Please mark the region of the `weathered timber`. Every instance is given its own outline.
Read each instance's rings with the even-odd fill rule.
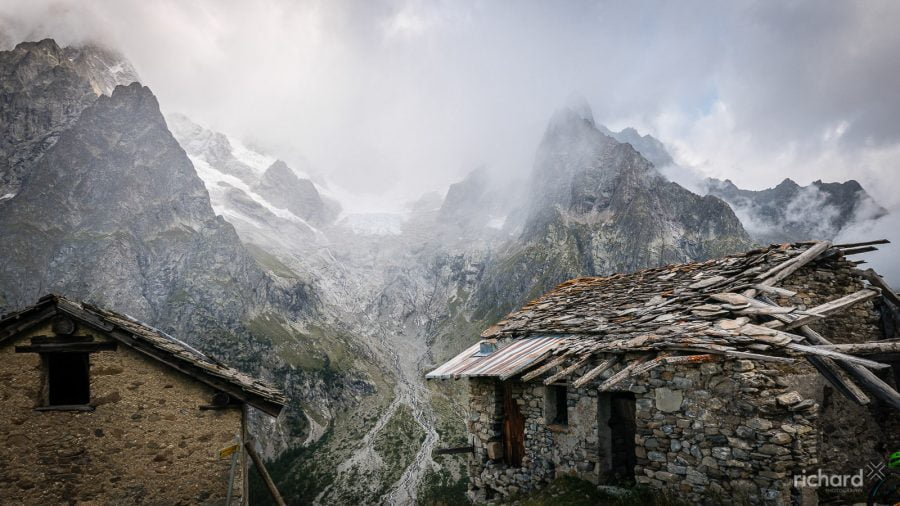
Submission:
[[[785,329],[795,328],[825,317],[831,314],[845,309],[854,305],[871,299],[879,295],[880,291],[869,289],[863,289],[853,293],[807,310],[806,314],[797,319],[785,324]]]
[[[872,285],[881,289],[883,296],[892,302],[895,306],[900,307],[900,296],[886,283],[882,277],[877,274],[872,268],[861,271],[859,271],[864,278]]]
[[[830,350],[822,348],[818,346],[811,346],[794,343],[785,345],[786,348],[801,352],[805,354],[818,355],[834,359],[857,364],[872,369],[882,369],[889,368],[890,365]]]
[[[760,284],[755,284],[751,286],[757,290],[761,292],[769,293],[780,296],[787,297],[791,297],[796,296],[797,292],[789,290],[779,287],[762,285]]]
[[[619,357],[615,356],[605,360],[600,364],[589,371],[584,375],[573,383],[573,387],[579,388],[591,381],[615,365],[619,361]]]
[[[16,346],[15,353],[91,353],[103,351],[115,351],[117,348],[117,342],[75,342],[71,343],[51,343]]]
[[[866,242],[849,243],[835,244],[834,247],[839,248],[851,248],[861,246],[888,244],[891,242],[886,239],[879,239],[881,240],[865,241]]]
[[[877,341],[862,343],[824,345],[817,346],[818,348],[831,350],[854,355],[866,355],[890,353],[900,353],[900,341],[892,340],[885,340],[883,341]]]
[[[862,246],[864,247],[859,247],[843,249],[840,250],[844,256],[848,256],[857,254],[861,254],[869,252],[878,251],[878,248],[871,246]]]
[[[569,366],[552,375],[544,380],[544,385],[549,385],[568,376],[576,370],[586,364],[590,360],[591,356],[589,354],[582,357]]]
[[[900,410],[900,394],[896,390],[873,373],[867,369],[856,364],[844,361],[838,360],[836,362],[861,385],[861,386],[880,400],[891,406],[895,409]],[[832,343],[819,334],[819,333],[807,326],[799,328],[807,338],[813,343],[817,345],[831,345]]]
[[[538,377],[555,367],[556,367],[564,363],[572,354],[572,352],[566,352],[536,369],[529,372],[522,376],[521,381],[526,382]]]
[[[830,241],[822,241],[812,246],[795,258],[793,262],[776,273],[765,277],[759,284],[766,286],[771,286],[781,281],[817,257],[831,246]]]
[[[274,503],[278,506],[286,506],[286,504],[282,498],[274,482],[271,478],[261,458],[253,446],[252,441],[247,441],[244,445],[248,454],[251,458],[256,469],[263,481]]]
[[[631,375],[636,375],[662,365],[661,357],[657,357],[651,360],[649,355],[642,355],[633,361],[620,371],[616,373],[599,385],[598,391],[607,391]]]
[[[464,454],[465,453],[474,453],[475,449],[471,444],[470,446],[457,447],[445,448],[439,448],[434,451],[435,455]]]
[[[824,357],[808,356],[807,359],[833,387],[854,403],[861,405],[865,405],[870,403],[870,399],[847,375],[832,359]]]

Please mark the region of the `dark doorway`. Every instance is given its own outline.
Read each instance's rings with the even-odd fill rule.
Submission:
[[[521,467],[525,451],[524,444],[524,429],[525,421],[524,417],[521,413],[519,406],[512,394],[512,386],[510,382],[503,382],[500,387],[502,395],[503,417],[502,433],[504,454],[505,462],[512,467]]]
[[[75,405],[87,405],[90,400],[89,375],[89,353],[84,353],[45,353],[47,368],[48,390],[48,405],[52,406]]]
[[[625,481],[634,479],[634,469],[636,464],[635,445],[636,422],[635,417],[635,397],[633,393],[614,393],[610,395],[610,416],[608,425],[610,429],[610,447],[611,461],[610,474],[613,479]]]

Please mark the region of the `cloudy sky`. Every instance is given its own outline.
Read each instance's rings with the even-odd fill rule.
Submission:
[[[260,1],[88,0],[70,1],[0,0],[0,26],[7,46],[19,40],[55,37],[62,45],[97,40],[123,51],[169,112],[182,111],[202,123],[253,142],[298,165],[305,159],[314,171],[351,190],[383,194],[398,202],[447,185],[481,164],[501,174],[526,175],[548,117],[575,92],[587,98],[597,120],[614,128],[633,126],[662,140],[680,164],[701,175],[729,178],[745,188],[765,188],[789,176],[801,184],[856,178],[884,205],[896,211],[900,201],[900,1],[691,2],[365,1]],[[885,230],[900,228],[895,219]]]
[[[900,57],[900,3],[892,1],[842,2],[582,2],[258,1],[71,1],[1,0],[0,23],[7,42],[50,36],[65,44],[97,39],[124,51],[168,111],[181,111],[201,122],[254,141],[287,158],[305,157],[315,170],[348,187],[412,195],[444,186],[482,163],[502,173],[527,173],[546,120],[574,91],[586,97],[599,121],[614,127],[634,126],[663,140],[680,163],[707,175],[730,178],[743,187],[762,188],[789,177],[798,181],[859,179],[884,205],[900,206]]]

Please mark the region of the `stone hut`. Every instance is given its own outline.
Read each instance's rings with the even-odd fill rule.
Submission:
[[[865,491],[854,480],[833,488],[802,477],[819,472],[857,475],[900,448],[898,377],[900,350],[894,331],[900,300],[873,271],[862,271],[847,256],[874,249],[873,243],[833,246],[825,241],[768,247],[709,261],[666,266],[632,273],[568,280],[483,332],[482,340],[426,376],[432,379],[467,378],[469,387],[467,425],[472,442],[469,459],[470,497],[477,502],[499,501],[543,485],[560,475],[573,475],[599,484],[631,482],[664,490],[693,503],[816,504],[819,495],[864,497]]]
[[[41,298],[36,305],[0,318],[0,443],[4,448],[0,466],[0,496],[5,504],[226,504],[246,504],[248,460],[242,443],[248,441],[248,406],[277,417],[287,401],[281,392],[211,358],[179,340],[127,316],[52,294]]]

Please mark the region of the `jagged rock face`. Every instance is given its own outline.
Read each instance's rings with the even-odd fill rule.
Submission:
[[[757,241],[765,243],[779,243],[815,239],[833,239],[845,227],[857,221],[876,219],[886,214],[886,210],[876,203],[854,179],[841,183],[826,183],[816,181],[806,186],[801,186],[787,178],[775,187],[759,191],[740,189],[729,180],[707,179],[709,194],[722,198],[730,204],[741,218],[748,230]]]
[[[10,51],[0,52],[0,200],[16,193],[27,170],[45,151],[55,143],[60,133],[71,125],[85,108],[92,104],[100,94],[110,94],[115,84],[128,84],[138,79],[132,67],[118,54],[93,45],[80,48],[60,48],[51,38],[37,42],[23,42]]]
[[[617,132],[612,131],[606,127],[601,125],[598,129],[603,133],[611,137],[621,143],[626,143],[630,144],[645,158],[652,163],[655,167],[660,168],[674,164],[674,162],[663,144],[658,140],[648,134],[642,136],[633,128],[629,127]]]
[[[520,240],[488,265],[479,299],[483,302],[476,316],[488,318],[496,317],[527,299],[538,295],[561,281],[583,275],[605,275],[672,263],[710,258],[745,249],[751,243],[739,221],[727,204],[715,197],[701,197],[664,178],[631,145],[619,143],[596,128],[592,119],[583,112],[564,109],[554,116],[538,151],[530,183],[527,217]],[[499,305],[490,306],[486,301],[498,301]]]
[[[137,83],[115,89],[111,97],[101,96],[33,167],[15,197],[0,203],[0,230],[9,253],[0,260],[0,305],[10,309],[31,302],[41,293],[56,291],[108,305],[150,322],[165,322],[164,328],[185,335],[190,329],[238,327],[240,319],[265,299],[269,281],[244,250],[232,226],[213,213],[206,190],[187,157],[168,130],[156,100],[148,88]]]
[[[298,177],[283,161],[278,160],[267,169],[253,189],[276,206],[290,211],[299,217],[314,224],[322,225],[332,223],[337,216],[336,208],[328,205],[321,197],[312,181],[308,179]]]

